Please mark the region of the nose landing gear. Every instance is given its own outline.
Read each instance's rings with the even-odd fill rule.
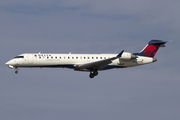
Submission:
[[[15,74],[18,74],[18,70],[17,71],[16,69]]]
[[[18,68],[16,66],[15,70],[15,74],[18,74]]]

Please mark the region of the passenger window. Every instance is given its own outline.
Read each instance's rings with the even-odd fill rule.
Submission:
[[[51,57],[52,59],[54,58],[52,57]]]
[[[74,59],[74,57],[71,58]]]
[[[99,58],[102,59],[102,57]]]
[[[24,58],[24,56],[17,56],[14,58]]]
[[[86,57],[83,58],[86,59]]]
[[[94,59],[94,57],[91,58]]]
[[[75,58],[78,59],[78,57]]]
[[[60,58],[61,60],[61,57]]]
[[[98,59],[98,57],[95,58]]]

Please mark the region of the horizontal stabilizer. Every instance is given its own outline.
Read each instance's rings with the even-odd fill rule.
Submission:
[[[156,40],[151,40],[149,43],[149,45],[159,45],[159,47],[165,47],[166,42],[170,42],[168,41]]]
[[[151,44],[164,44],[169,41],[153,40],[152,42],[150,42]],[[153,41],[155,41],[153,42]]]

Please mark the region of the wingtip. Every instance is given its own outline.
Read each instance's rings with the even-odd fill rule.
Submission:
[[[121,57],[124,51],[123,49],[116,57]]]

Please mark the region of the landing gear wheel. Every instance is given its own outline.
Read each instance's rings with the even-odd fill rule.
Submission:
[[[95,77],[96,76],[98,75],[98,71],[94,71],[93,73]]]
[[[18,70],[16,70],[15,73],[18,74]]]
[[[92,78],[94,78],[94,74],[92,73],[90,73],[89,77]]]
[[[95,78],[93,77],[98,75],[98,73],[97,69],[93,69],[95,70],[90,71],[90,75],[88,76],[91,78]]]

